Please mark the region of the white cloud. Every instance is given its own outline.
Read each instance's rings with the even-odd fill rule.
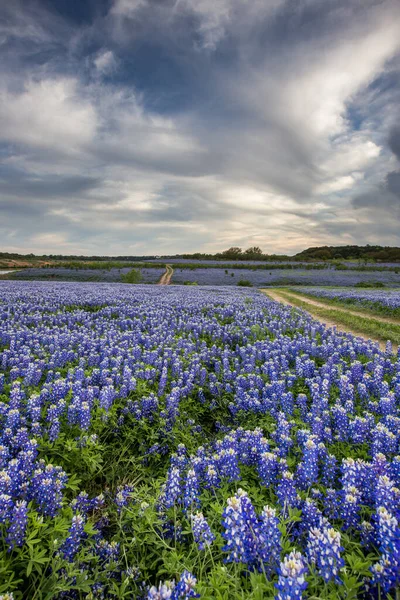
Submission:
[[[94,65],[97,71],[101,75],[106,75],[111,73],[116,70],[117,66],[117,61],[114,54],[111,50],[105,50],[97,54],[94,60]]]
[[[109,13],[119,15],[130,15],[136,11],[137,9],[145,4],[147,0],[114,0],[114,2]]]
[[[321,169],[326,173],[335,175],[360,170],[365,168],[380,155],[382,148],[364,136],[357,133],[354,133],[335,140],[331,147],[331,151],[321,165]]]
[[[315,191],[316,194],[328,194],[351,189],[359,178],[353,175],[344,175],[346,176],[339,177],[335,179],[329,180],[316,186]]]
[[[93,139],[97,124],[96,109],[80,92],[77,81],[71,78],[57,78],[38,81],[31,80],[26,83],[22,92],[12,92],[3,89],[0,93],[0,139],[20,144],[60,151],[66,154],[76,152]]]

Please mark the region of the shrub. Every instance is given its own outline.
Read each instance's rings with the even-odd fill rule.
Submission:
[[[357,288],[384,288],[385,286],[385,284],[381,282],[359,282],[355,284],[356,289]]]
[[[237,285],[241,287],[251,287],[254,285],[248,280],[244,280],[242,279],[238,281]]]
[[[128,273],[124,274],[121,276],[121,280],[125,283],[136,284],[140,282],[141,278],[141,274],[139,270],[133,269],[128,272]]]

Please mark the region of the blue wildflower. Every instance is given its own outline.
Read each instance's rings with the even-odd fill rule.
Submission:
[[[339,571],[344,565],[344,561],[339,554],[343,549],[340,544],[341,538],[340,533],[329,527],[325,527],[321,529],[317,528],[312,528],[309,533],[307,548],[307,554],[311,562],[315,564],[321,577],[327,582],[333,579],[336,583],[341,584],[342,582],[339,576]]]
[[[17,501],[12,511],[10,519],[10,524],[7,533],[6,541],[9,547],[10,552],[15,546],[20,547],[24,544],[28,519],[27,501],[22,500],[21,501]]]
[[[71,526],[69,530],[69,535],[61,546],[60,550],[63,556],[67,561],[72,562],[75,556],[78,551],[82,541],[86,535],[84,531],[85,519],[83,516],[78,514],[73,517]]]
[[[279,578],[276,587],[279,593],[275,596],[275,600],[296,600],[302,598],[302,594],[308,585],[305,578],[307,571],[302,554],[294,551],[285,557],[278,570]]]

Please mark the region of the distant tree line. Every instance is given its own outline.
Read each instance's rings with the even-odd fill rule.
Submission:
[[[362,260],[366,262],[376,261],[379,262],[396,262],[400,261],[400,248],[396,247],[373,245],[360,246],[354,245],[347,245],[345,246],[333,246],[311,247],[297,254],[295,258],[301,260]]]
[[[234,246],[224,251],[217,253],[200,253],[167,255],[159,256],[155,255],[139,256],[93,256],[53,254],[43,255],[10,253],[6,252],[0,252],[0,259],[6,260],[47,261],[51,262],[56,261],[94,262],[94,261],[106,263],[112,261],[127,262],[142,261],[159,259],[164,260],[180,258],[193,260],[250,261],[300,261],[304,262],[354,260],[368,262],[400,262],[400,248],[396,247],[372,245],[361,246],[355,245],[348,245],[344,246],[327,246],[311,247],[292,256],[280,254],[265,254],[258,245],[243,250],[239,247]]]

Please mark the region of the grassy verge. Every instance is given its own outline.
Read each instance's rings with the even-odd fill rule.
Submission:
[[[310,304],[306,301],[301,300],[287,292],[279,290],[279,294],[293,305],[308,311],[314,316],[334,322],[339,325],[341,324],[362,335],[366,335],[384,342],[390,339],[393,343],[400,344],[400,325],[378,321],[372,318],[352,315],[344,311],[333,308],[321,308]]]
[[[400,308],[396,309],[391,309],[378,303],[368,302],[361,304],[352,299],[346,300],[342,300],[327,298],[323,296],[318,296],[314,294],[310,294],[305,291],[300,291],[290,288],[289,292],[291,291],[297,294],[306,296],[317,301],[319,301],[332,306],[342,308],[349,308],[357,310],[357,312],[362,312],[370,316],[377,316],[390,318],[398,320],[400,325]]]

